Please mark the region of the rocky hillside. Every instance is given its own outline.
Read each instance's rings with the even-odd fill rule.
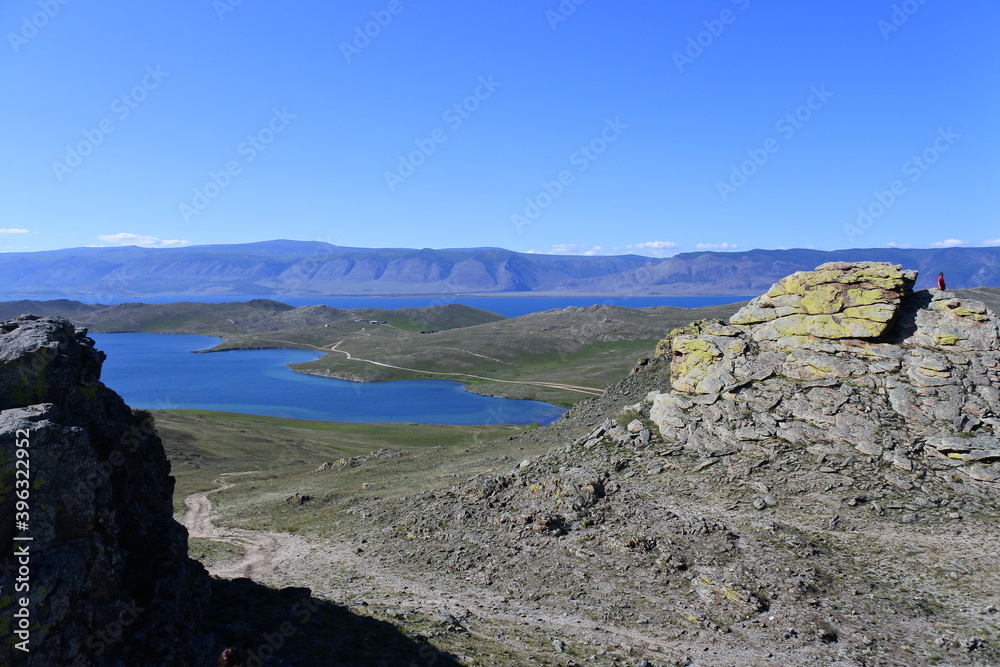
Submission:
[[[92,341],[65,320],[27,317],[0,324],[0,534],[0,546],[5,557],[0,577],[0,664],[14,665],[145,665],[156,655],[159,664],[189,664],[192,660],[192,636],[209,594],[209,579],[201,565],[187,558],[187,532],[172,519],[170,467],[147,414],[130,410],[121,399],[98,382],[104,354],[94,349]],[[29,652],[14,648],[22,641]]]
[[[992,483],[1000,480],[1000,330],[996,316],[980,302],[956,298],[949,292],[910,291],[917,275],[893,265],[832,263],[785,278],[730,318],[730,324],[701,322],[672,337],[660,351],[671,354],[671,383],[675,391],[654,396],[650,416],[666,440],[685,442],[685,448],[711,458],[783,444],[803,445],[816,454],[865,456],[906,472],[920,471],[950,483],[954,478]]]
[[[601,398],[584,401],[552,425],[482,450],[497,469],[434,491],[395,499],[357,498],[337,517],[356,533],[372,569],[403,572],[457,601],[450,611],[457,644],[487,646],[472,664],[813,665],[1000,665],[1000,527],[1000,440],[1000,320],[982,304],[946,293],[913,292],[915,273],[893,265],[833,263],[787,277],[726,322],[702,322],[675,332],[632,375]],[[336,489],[339,472],[324,472],[310,492]],[[488,643],[502,636],[507,649]]]
[[[400,633],[394,625],[353,613],[300,587],[270,588],[246,579],[211,579],[200,563],[188,558],[188,533],[173,517],[174,477],[150,414],[132,410],[100,380],[104,357],[86,331],[59,317],[23,316],[0,323],[0,666],[21,667],[213,667],[224,646],[240,646],[258,664],[281,647],[282,657],[266,664],[338,666],[408,664],[409,657],[435,651],[431,645]],[[442,654],[436,664],[457,665],[454,659]]]

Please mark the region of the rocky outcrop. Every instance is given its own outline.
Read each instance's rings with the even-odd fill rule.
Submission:
[[[819,454],[848,452],[880,460],[907,471],[924,470],[950,479],[957,474],[968,480],[1000,482],[1000,320],[981,302],[957,298],[949,292],[911,291],[917,274],[892,264],[834,262],[786,277],[725,322],[701,322],[673,333],[658,351],[671,356],[671,392],[650,394],[650,416],[664,438],[711,458],[788,443]]]
[[[187,532],[171,518],[173,483],[164,451],[148,413],[131,410],[119,396],[99,382],[103,357],[83,331],[63,319],[26,316],[0,324],[0,547],[4,555],[0,567],[0,665],[183,665],[195,662],[190,648],[199,616],[209,596],[209,579],[202,566],[187,557]]]

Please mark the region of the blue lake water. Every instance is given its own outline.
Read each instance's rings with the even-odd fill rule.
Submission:
[[[117,296],[70,297],[84,303],[113,305],[126,302],[133,303],[169,303],[183,301],[207,303],[246,301],[257,298],[270,299],[294,306],[313,305],[326,305],[343,309],[424,307],[457,303],[498,313],[510,317],[570,306],[583,307],[600,304],[636,308],[667,306],[687,308],[734,303],[752,298],[748,296],[648,297],[462,297],[435,296],[415,297],[303,297],[280,295],[237,296],[162,295],[133,299],[127,299]],[[38,300],[63,297],[29,297]],[[13,296],[1,300],[16,300]]]
[[[318,359],[319,353],[300,350],[254,350],[192,355],[191,351],[212,348],[220,339],[194,335],[132,333],[128,334],[90,334],[107,356],[101,381],[121,395],[131,407],[145,409],[193,408],[312,420],[352,422],[404,422],[430,424],[546,424],[558,418],[565,410],[542,402],[504,399],[481,396],[464,391],[460,383],[442,380],[410,380],[375,383],[359,383],[305,375],[286,368],[287,364]]]

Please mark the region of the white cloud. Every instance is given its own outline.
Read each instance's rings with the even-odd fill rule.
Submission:
[[[900,244],[893,242],[888,243],[884,244],[880,247],[889,248],[897,248],[904,249],[914,247],[909,244]]]
[[[669,241],[651,241],[626,245],[627,249],[635,251],[641,254],[654,255],[664,255],[677,248],[677,244]]]
[[[738,244],[732,244],[723,242],[718,244],[708,243],[700,243],[696,244],[695,248],[701,250],[732,250],[738,248]]]
[[[581,244],[554,244],[551,248],[548,254],[567,255],[578,255],[591,256],[599,254],[603,250],[603,246],[588,246]]]
[[[988,239],[983,241],[983,245],[986,246],[996,246],[1000,245],[1000,239]]]
[[[139,235],[125,232],[121,233],[109,235],[101,235],[97,238],[104,242],[122,246],[137,246],[158,248],[169,247],[177,247],[190,245],[189,241],[177,239],[167,240],[160,239],[156,237],[147,235]]]
[[[963,240],[955,239],[947,239],[942,241],[938,241],[930,243],[930,247],[947,248],[956,247],[965,245],[965,242]]]
[[[0,234],[23,234],[30,233],[30,230],[17,228],[0,228]]]

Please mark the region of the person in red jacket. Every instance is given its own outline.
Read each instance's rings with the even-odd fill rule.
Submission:
[[[946,289],[944,275],[942,271],[937,278],[937,289],[942,291]]]

